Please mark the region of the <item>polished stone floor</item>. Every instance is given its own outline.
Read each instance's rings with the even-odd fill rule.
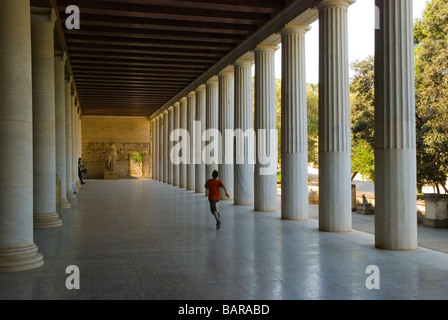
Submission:
[[[330,233],[317,231],[317,220],[297,221],[284,221],[279,218],[279,213],[254,212],[250,206],[235,206],[229,200],[219,203],[223,223],[221,230],[216,230],[206,197],[158,182],[147,180],[91,181],[84,185],[79,198],[72,202],[72,209],[64,211],[62,218],[64,225],[58,229],[35,230],[35,241],[45,258],[45,265],[37,270],[11,274],[0,274],[0,299],[193,299],[208,300],[337,299],[448,299],[448,254],[420,247],[414,251],[389,251],[374,249],[374,235],[359,231],[344,233]],[[80,271],[80,290],[68,290],[65,285],[68,276],[65,272],[68,265],[77,265]],[[367,290],[366,285],[366,268],[370,265],[378,265],[380,273],[380,289]]]

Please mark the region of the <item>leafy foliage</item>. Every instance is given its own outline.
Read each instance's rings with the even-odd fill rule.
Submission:
[[[416,21],[414,28],[414,37],[416,61],[415,65],[416,73],[415,79],[416,83],[417,153],[417,175],[419,189],[424,185],[433,185],[439,192],[439,185],[445,188],[448,174],[448,0],[433,0],[428,3],[422,19]]]

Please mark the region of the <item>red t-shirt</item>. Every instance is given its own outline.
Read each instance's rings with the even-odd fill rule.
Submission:
[[[208,198],[211,200],[219,201],[221,199],[220,188],[224,187],[223,183],[220,180],[216,179],[211,179],[207,181],[205,185],[205,188],[209,189],[209,194]]]

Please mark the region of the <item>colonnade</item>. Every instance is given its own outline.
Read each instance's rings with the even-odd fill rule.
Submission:
[[[281,208],[277,207],[277,170],[268,171],[266,161],[261,161],[260,154],[264,154],[277,161],[277,146],[269,141],[276,141],[274,134],[276,127],[276,106],[274,53],[278,49],[275,43],[259,43],[251,53],[251,59],[241,57],[170,107],[175,110],[171,113],[160,112],[151,118],[151,126],[155,140],[153,144],[154,179],[164,182],[163,167],[169,154],[162,145],[172,146],[171,133],[176,129],[186,129],[193,136],[193,120],[200,121],[204,138],[201,149],[216,138],[210,136],[209,129],[218,129],[222,136],[217,143],[218,163],[197,164],[179,163],[179,184],[175,178],[171,185],[202,193],[205,180],[211,178],[211,172],[217,169],[235,205],[252,205],[255,211],[280,211],[283,219],[308,220],[307,121],[305,39],[309,26],[289,24],[280,32],[282,47],[282,98],[281,143],[282,177]],[[413,72],[412,1],[390,0],[376,0],[381,24],[376,33],[376,111],[375,128],[377,133],[375,154],[376,164],[376,214],[375,243],[378,248],[404,250],[417,248],[416,219],[416,180],[414,96]],[[319,231],[342,232],[351,231],[351,162],[348,39],[347,10],[354,0],[325,0],[318,5],[319,19],[319,194]],[[245,135],[254,141],[255,150],[250,150],[248,140],[226,150],[225,146],[233,143],[225,133],[226,129],[245,132],[254,128],[254,136]],[[181,158],[188,163],[192,163],[191,144]],[[230,157],[244,159],[243,163],[224,161]],[[266,135],[262,140],[259,135],[260,129],[265,129]],[[164,131],[166,120],[174,125]],[[253,84],[251,70],[254,63],[255,72]],[[213,158],[215,154],[206,148],[205,152]]]
[[[29,270],[43,265],[44,260],[33,239],[33,228],[53,228],[62,226],[61,211],[70,208],[69,199],[75,198],[80,186],[78,175],[78,160],[81,156],[81,125],[80,112],[71,89],[71,81],[66,75],[65,68],[66,56],[64,52],[55,51],[54,31],[56,16],[53,10],[41,8],[31,8],[28,0],[2,0],[0,4],[0,67],[2,75],[0,82],[0,166],[3,172],[0,179],[0,272],[7,272]],[[57,199],[57,178],[61,181],[61,198]],[[62,207],[58,211],[57,202]]]

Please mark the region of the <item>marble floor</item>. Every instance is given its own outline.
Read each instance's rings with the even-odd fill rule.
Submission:
[[[365,232],[331,233],[317,231],[317,220],[297,221],[280,220],[280,213],[254,212],[251,206],[236,206],[230,201],[219,202],[223,228],[217,231],[205,196],[150,180],[122,180],[114,181],[90,180],[84,185],[79,198],[72,202],[72,209],[63,211],[63,226],[56,229],[35,230],[34,239],[45,259],[45,265],[39,269],[18,273],[0,273],[0,299],[128,299],[201,300],[283,300],[310,299],[316,300],[337,299],[448,299],[448,254],[421,247],[414,251],[387,251],[374,248],[374,235]],[[66,289],[66,267],[76,265],[80,272],[80,290]],[[379,268],[379,289],[367,289],[366,280],[369,276],[365,269],[372,264]]]

